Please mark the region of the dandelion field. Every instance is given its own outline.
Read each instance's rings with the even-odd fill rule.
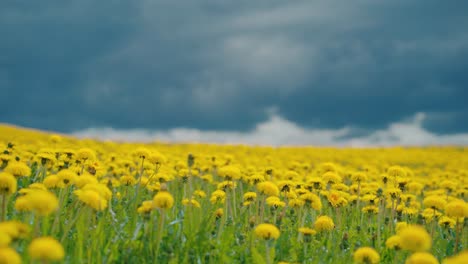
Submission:
[[[0,125],[0,263],[286,263],[468,263],[468,160],[467,149],[462,147],[386,148],[351,149],[345,148],[283,147],[279,148],[199,144],[125,143],[85,140]]]

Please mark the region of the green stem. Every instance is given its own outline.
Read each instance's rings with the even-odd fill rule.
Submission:
[[[7,202],[6,204],[7,198],[5,194],[2,194],[1,196],[2,201],[2,205],[1,220],[2,222],[6,220],[5,217],[6,219]]]
[[[269,241],[267,240],[265,241],[266,245],[265,247],[266,249],[266,262],[267,264],[271,264],[270,252]]]
[[[164,209],[160,209],[160,216],[158,220],[158,231],[156,241],[156,245],[155,258],[156,262],[159,255],[160,244],[162,239],[164,223],[165,214],[165,210]]]

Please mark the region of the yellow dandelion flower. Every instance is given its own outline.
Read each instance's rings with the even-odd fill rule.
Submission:
[[[7,172],[0,172],[0,195],[9,195],[15,193],[17,190],[17,179],[11,174]]]
[[[138,148],[137,148],[134,153],[135,156],[142,159],[145,159],[149,157],[151,152],[146,148],[142,147]]]
[[[314,224],[314,228],[318,231],[320,232],[323,231],[328,231],[333,230],[335,226],[333,221],[330,217],[326,216],[321,216],[317,218]]]
[[[96,155],[94,151],[94,150],[87,148],[80,148],[76,153],[76,159],[82,162],[89,161],[93,161],[96,159]]]
[[[229,181],[232,180],[240,179],[241,175],[241,171],[240,170],[237,166],[229,165],[227,166],[221,167],[218,171],[218,175],[224,178]]]
[[[132,186],[136,184],[137,182],[137,181],[133,176],[129,175],[126,175],[121,177],[120,176],[119,180],[122,185],[128,186]]]
[[[204,198],[206,197],[206,193],[204,191],[200,190],[195,190],[193,194],[195,196],[199,198]]]
[[[401,238],[401,249],[408,250],[414,252],[422,251],[426,251],[430,249],[432,245],[432,240],[429,234],[422,226],[414,225],[410,225],[402,230],[399,234]]]
[[[82,203],[98,211],[101,211],[107,208],[107,202],[97,191],[89,189],[84,189],[82,190],[78,190],[74,191],[74,193]]]
[[[398,235],[393,235],[386,240],[385,244],[387,248],[392,249],[398,250],[401,249],[401,237]]]
[[[316,230],[309,228],[306,227],[302,227],[298,229],[299,232],[305,236],[309,236],[314,235],[316,234]]]
[[[320,199],[316,194],[308,192],[309,193],[302,194],[300,197],[305,203],[306,204],[311,206],[314,210],[319,211],[322,209],[322,204]]]
[[[155,208],[164,209],[171,209],[174,204],[174,199],[170,193],[166,191],[159,191],[153,198],[153,205]]]
[[[280,235],[280,231],[275,225],[266,223],[262,223],[264,224],[260,224],[255,228],[254,232],[257,237],[267,240],[272,239],[277,239]]]
[[[30,227],[27,225],[23,223],[16,221],[3,221],[5,222],[0,222],[0,234],[4,234],[8,235],[11,239],[18,239],[25,238],[29,235],[30,231]]]
[[[290,180],[285,180],[287,181],[279,181],[278,184],[277,184],[280,191],[281,192],[288,192],[292,190],[295,184],[294,182]]]
[[[366,181],[368,177],[367,176],[364,172],[356,172],[358,173],[354,173],[351,177],[351,180],[354,182],[362,182]]]
[[[49,189],[56,188],[62,186],[59,177],[56,175],[51,175],[46,177],[45,177],[43,181],[44,186]]]
[[[386,189],[384,193],[385,193],[386,196],[392,199],[394,199],[398,198],[401,194],[402,193],[401,189],[397,188],[390,188]]]
[[[192,206],[196,208],[200,208],[201,206],[199,202],[194,199],[186,199],[186,198],[182,200],[182,204],[186,206]]]
[[[444,198],[439,196],[433,195],[427,197],[423,200],[423,204],[426,208],[430,208],[440,210],[444,209],[447,203],[446,202]]]
[[[20,211],[31,211],[37,214],[42,216],[46,216],[54,212],[58,209],[59,203],[57,197],[52,193],[48,191],[40,190],[35,190],[33,189],[25,195],[18,197],[15,204],[15,208]]]
[[[373,205],[368,205],[370,206],[366,206],[361,209],[363,213],[373,214],[377,214],[379,212],[379,208],[377,206]]]
[[[9,246],[12,240],[12,237],[8,234],[4,232],[2,231],[4,230],[0,230],[0,248]],[[0,263],[2,263],[1,258],[0,259]]]
[[[65,169],[58,172],[57,175],[58,178],[63,187],[65,187],[75,183],[77,177],[78,177],[76,173],[74,171],[67,169]]]
[[[439,219],[438,224],[442,227],[449,228],[454,228],[456,224],[456,220],[450,217],[446,216],[443,216]]]
[[[219,208],[215,211],[214,215],[215,214],[216,219],[218,219],[222,217],[224,213],[223,208]]]
[[[259,192],[268,196],[278,196],[279,194],[279,190],[277,186],[273,183],[269,181],[265,181],[257,184],[257,188]]]
[[[154,152],[151,152],[147,160],[153,164],[158,165],[165,164],[167,159],[166,158],[164,155],[157,151],[152,151]]]
[[[21,264],[21,258],[19,254],[13,249],[9,247],[0,247],[0,263],[11,264]]]
[[[336,173],[332,171],[328,171],[322,175],[322,178],[325,183],[334,184],[342,182],[342,178]]]
[[[297,208],[302,207],[305,203],[305,201],[301,199],[295,198],[297,199],[292,199],[288,201],[288,206],[290,207]]]
[[[31,175],[31,170],[24,162],[16,161],[10,161],[7,166],[4,170],[4,171],[9,173],[16,177],[29,176]]]
[[[237,184],[233,181],[224,181],[220,183],[217,186],[218,189],[226,191],[224,190],[231,190],[236,188],[237,186]]]
[[[342,195],[345,193],[338,191],[330,191],[327,196],[327,198],[330,204],[334,207],[340,207],[344,206],[348,204],[348,202],[344,196]]]
[[[442,261],[442,264],[466,264],[466,260],[468,259],[468,250],[465,250],[463,251],[457,255],[447,258]]]
[[[397,234],[400,234],[401,231],[408,227],[408,223],[406,222],[397,222],[395,228]]]
[[[80,176],[76,178],[75,185],[79,188],[81,188],[87,184],[96,184],[98,183],[98,179],[97,178],[93,176],[88,174],[83,174],[85,175],[80,175]]]
[[[405,264],[439,264],[439,262],[432,254],[424,252],[417,252],[413,254],[406,259]]]
[[[220,190],[215,190],[211,195],[210,202],[214,204],[219,202],[224,203],[226,195],[226,193],[224,191]]]
[[[406,170],[399,166],[392,166],[388,168],[387,173],[390,177],[392,177],[396,179],[398,177],[406,177],[407,173],[406,174]]]
[[[251,201],[249,202],[255,201],[256,197],[257,197],[257,193],[253,192],[246,192],[243,197],[244,201]]]
[[[65,255],[64,249],[60,243],[55,239],[51,237],[40,237],[33,240],[28,247],[28,252],[32,259],[36,260],[47,261],[59,261],[63,259]]]
[[[362,247],[358,249],[353,253],[353,257],[354,263],[361,264],[375,264],[379,263],[380,259],[380,256],[375,249],[368,247]]]
[[[143,201],[142,205],[137,209],[137,212],[140,214],[149,214],[152,210],[154,208],[152,199],[148,201]]]
[[[445,212],[447,216],[455,218],[463,218],[468,217],[468,203],[462,200],[454,200],[447,204],[445,208]]]

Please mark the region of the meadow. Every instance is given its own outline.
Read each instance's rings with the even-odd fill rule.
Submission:
[[[0,131],[0,263],[283,263],[406,263],[411,264],[442,263],[447,264],[468,263],[468,202],[468,149],[464,147],[406,147],[372,148],[279,147],[204,144],[132,143],[88,140],[1,125]]]

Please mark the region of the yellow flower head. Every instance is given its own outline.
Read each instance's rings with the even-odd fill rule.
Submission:
[[[395,228],[397,234],[400,234],[401,231],[408,227],[408,226],[407,222],[397,222]]]
[[[171,209],[174,203],[174,199],[170,193],[166,191],[159,191],[153,198],[153,206],[156,208],[165,209]]]
[[[306,203],[304,204],[310,205],[314,210],[319,211],[322,209],[322,204],[320,199],[317,195],[313,193],[308,192],[306,193],[301,195],[300,198],[302,200]]]
[[[228,165],[228,166],[221,167],[218,171],[218,175],[224,178],[229,181],[229,180],[233,180],[240,179],[241,175],[240,169],[237,167],[232,165]]]
[[[46,216],[50,214],[58,209],[59,203],[57,198],[52,192],[36,189],[31,189],[26,195],[18,197],[15,203],[15,208],[20,211],[31,211],[42,216]]]
[[[12,240],[12,237],[8,234],[6,233],[2,230],[0,230],[0,248],[9,246]],[[0,259],[0,263],[2,263],[1,261],[1,257]]]
[[[166,157],[164,155],[157,151],[152,151],[148,158],[148,159],[151,163],[159,166],[160,165],[166,163]]]
[[[370,206],[366,206],[362,208],[362,212],[364,213],[373,214],[377,214],[379,212],[379,208],[377,206],[373,205],[368,205]]]
[[[405,264],[439,264],[438,260],[431,254],[430,253],[422,252],[417,252],[413,254],[406,259]]]
[[[215,212],[215,217],[218,219],[222,217],[224,213],[223,208],[218,208]]]
[[[65,187],[75,183],[77,177],[78,177],[76,173],[74,171],[67,169],[66,169],[59,171],[57,174],[57,176],[61,185]]]
[[[21,264],[21,258],[19,254],[13,249],[9,247],[0,247],[0,263],[11,264]]]
[[[447,204],[445,208],[445,212],[447,216],[455,218],[461,218],[468,217],[468,203],[462,200],[454,200]]]
[[[31,243],[28,248],[28,252],[32,259],[36,260],[47,261],[59,261],[63,259],[65,255],[64,249],[60,243],[55,239],[51,237],[41,237],[34,239]]]
[[[151,152],[146,148],[142,147],[138,148],[137,148],[134,153],[135,156],[142,159],[145,159],[149,157]]]
[[[191,206],[196,208],[200,208],[201,206],[199,202],[197,200],[193,199],[183,199],[182,202],[183,205],[186,206]]]
[[[147,201],[143,201],[142,205],[137,209],[137,212],[140,214],[149,214],[152,210],[154,208],[153,205],[153,201],[151,200]]]
[[[410,225],[402,230],[399,234],[401,238],[401,249],[408,250],[414,252],[422,251],[426,251],[430,249],[432,245],[432,241],[430,236],[426,230],[422,226],[414,225]]]
[[[215,190],[211,195],[210,202],[214,204],[219,202],[224,203],[226,195],[226,193],[224,191],[220,190]]]
[[[444,209],[446,205],[446,202],[444,198],[440,196],[432,195],[427,197],[423,200],[423,204],[426,208],[430,208],[440,210]]]
[[[30,176],[31,172],[31,170],[24,162],[16,161],[10,161],[4,171],[9,173],[16,177],[26,176]]]
[[[11,174],[7,172],[0,172],[0,195],[9,195],[15,193],[17,189],[17,179]]]
[[[468,259],[468,250],[464,250],[464,251],[455,256],[447,258],[443,260],[442,264],[466,264],[466,260]]]
[[[129,175],[126,175],[121,177],[120,176],[119,180],[122,185],[128,186],[132,186],[136,184],[137,182],[137,181],[133,176]]]
[[[363,172],[356,172],[358,173],[354,173],[351,177],[352,181],[355,182],[363,182],[367,180],[367,175]]]
[[[387,172],[388,176],[389,176],[395,179],[399,177],[405,177],[407,173],[406,172],[402,167],[398,166],[392,166],[388,168]]]
[[[314,224],[315,229],[320,232],[323,231],[328,231],[333,230],[335,226],[333,221],[330,217],[326,216],[321,216],[317,218]]]
[[[397,198],[401,195],[402,191],[398,188],[389,188],[385,190],[385,192],[386,196],[392,199],[396,199]]]
[[[202,190],[195,190],[193,195],[199,198],[204,198],[206,197],[206,193]]]
[[[302,227],[298,229],[299,232],[305,236],[309,236],[314,235],[316,234],[316,230],[309,228],[306,227]]]
[[[451,227],[449,228],[454,228],[456,224],[456,220],[450,217],[446,216],[441,216],[438,222],[438,223],[441,227],[445,227],[446,228]]]
[[[344,196],[342,195],[345,193],[338,191],[330,191],[327,196],[327,198],[330,204],[334,207],[340,207],[344,206],[348,204],[348,202]]]
[[[30,227],[26,224],[16,221],[6,221],[4,222],[0,222],[0,234],[4,234],[8,235],[11,239],[16,239],[25,238],[29,235],[30,229]]]
[[[55,188],[61,187],[63,185],[61,185],[59,177],[56,175],[51,175],[44,178],[43,183],[45,187],[50,189]]]
[[[325,183],[329,183],[334,184],[342,182],[342,178],[336,173],[332,171],[328,171],[322,175],[322,178]]]
[[[249,201],[251,202],[255,200],[257,196],[257,193],[253,192],[246,192],[243,197],[244,201]]]
[[[305,204],[304,200],[296,198],[294,199],[290,199],[288,203],[288,206],[291,207],[297,208],[301,207]]]
[[[398,250],[401,249],[401,237],[398,235],[393,235],[387,239],[385,244],[387,248],[392,249]]]
[[[353,257],[354,263],[359,264],[375,264],[379,263],[380,259],[380,257],[376,250],[372,248],[368,247],[361,247],[354,252]]]
[[[74,193],[78,198],[81,202],[97,211],[101,211],[107,208],[107,202],[97,191],[90,189],[84,189],[82,190],[76,190]]]
[[[286,181],[281,181],[277,184],[281,192],[290,192],[295,184],[293,181],[289,180],[284,180]]]
[[[279,188],[273,183],[269,181],[265,181],[257,184],[257,188],[259,192],[268,196],[278,196],[279,194]]]
[[[81,162],[89,161],[93,161],[96,159],[96,155],[94,151],[92,149],[86,148],[80,148],[76,153],[76,159]]]
[[[259,224],[255,229],[254,231],[255,235],[266,240],[272,239],[276,239],[280,236],[280,232],[278,228],[274,225],[273,224],[263,223],[264,224]]]

